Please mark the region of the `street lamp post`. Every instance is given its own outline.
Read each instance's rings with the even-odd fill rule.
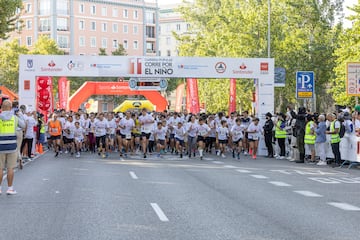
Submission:
[[[268,58],[272,57],[271,56],[271,0],[268,0],[268,41],[267,39],[268,47]]]

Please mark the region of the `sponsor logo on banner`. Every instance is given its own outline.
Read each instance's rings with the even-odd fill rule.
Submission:
[[[260,73],[263,74],[268,74],[269,72],[269,63],[267,62],[261,62],[260,65]]]
[[[58,67],[56,67],[56,63],[52,60],[48,63],[48,66],[46,67],[41,67],[41,71],[54,72],[59,72],[63,70],[62,68]]]
[[[205,65],[190,65],[180,64],[179,66],[178,64],[178,69],[191,70],[198,70],[202,68],[206,68],[209,66]]]
[[[224,73],[226,70],[226,64],[223,62],[219,62],[215,64],[215,69],[217,73]]]
[[[83,71],[84,69],[84,64],[83,62],[70,60],[67,65],[67,67],[71,72],[71,70],[78,71]]]
[[[245,74],[243,75],[249,74],[253,74],[253,71],[251,70],[247,70],[248,67],[247,66],[245,63],[242,63],[239,67],[240,70],[233,70],[233,74]]]
[[[33,59],[27,59],[27,62],[25,71],[35,71],[34,67],[34,63]]]
[[[173,66],[173,59],[171,58],[144,58],[143,61],[142,65],[140,65],[140,67],[144,66],[144,74],[150,76],[169,76],[173,75],[174,71]],[[139,73],[139,62],[138,64],[138,68],[137,69]]]
[[[95,64],[90,64],[90,67],[93,68],[104,69],[119,68],[123,65],[119,64],[99,64],[93,63]]]

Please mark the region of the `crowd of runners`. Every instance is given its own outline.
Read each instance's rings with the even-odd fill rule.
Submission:
[[[128,111],[124,113],[93,113],[89,114],[81,112],[73,113],[62,111],[52,113],[46,125],[47,141],[49,147],[55,151],[55,157],[62,153],[68,153],[77,157],[86,152],[98,154],[105,158],[112,152],[118,152],[120,157],[128,158],[128,155],[139,154],[144,158],[151,154],[160,157],[167,153],[175,154],[182,158],[186,156],[190,158],[195,157],[203,158],[204,153],[215,154],[224,157],[229,151],[234,158],[240,158],[241,152],[245,155],[251,154],[255,159],[260,135],[264,132],[259,124],[259,119],[250,117],[246,110],[241,114],[233,113],[227,118],[223,113],[213,114],[201,114],[193,115],[186,112],[179,113],[175,112],[149,112],[143,108],[140,113]]]

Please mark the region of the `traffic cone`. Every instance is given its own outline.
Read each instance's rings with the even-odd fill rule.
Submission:
[[[43,147],[41,143],[39,143],[38,152],[41,154],[43,154]]]
[[[36,147],[35,152],[38,153],[39,153],[39,144],[36,144]]]

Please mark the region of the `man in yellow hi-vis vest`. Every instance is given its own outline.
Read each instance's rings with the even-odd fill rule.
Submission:
[[[312,115],[308,115],[307,117],[307,121],[305,129],[305,133],[304,142],[307,146],[310,151],[311,155],[311,157],[310,161],[313,162],[315,161],[315,146],[316,136],[315,131],[316,125],[313,120],[313,116]]]
[[[12,104],[9,100],[5,100],[2,104],[1,108],[2,112],[0,114],[0,195],[1,193],[1,185],[3,177],[3,169],[6,168],[7,170],[7,175],[8,189],[6,193],[9,195],[17,194],[13,187],[14,171],[15,166],[16,168],[18,155],[17,148],[17,141],[16,132],[18,127],[25,128],[25,123],[11,112]]]
[[[332,166],[333,167],[335,167],[335,165],[340,165],[341,163],[340,143],[341,139],[339,134],[341,125],[342,123],[336,119],[336,115],[334,114],[327,114],[327,119],[328,119],[330,123],[330,127],[329,131],[326,131],[326,134],[330,134],[331,138],[330,143],[331,141],[331,145],[332,151],[334,155],[335,161]]]

